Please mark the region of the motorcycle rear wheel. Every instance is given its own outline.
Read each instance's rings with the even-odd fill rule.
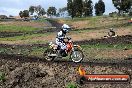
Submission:
[[[48,61],[53,61],[55,57],[56,56],[49,56],[49,55],[54,53],[55,52],[51,49],[49,49],[45,50],[45,52],[43,54],[44,58]]]

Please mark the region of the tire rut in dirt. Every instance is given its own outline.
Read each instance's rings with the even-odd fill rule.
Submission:
[[[132,44],[132,35],[123,35],[125,36],[120,36],[111,38],[107,38],[97,39],[86,40],[80,41],[74,41],[75,44],[83,45],[86,44]],[[28,47],[26,48],[35,46],[40,47],[47,47],[48,46],[48,42],[47,44],[32,44],[28,45],[27,43],[27,45],[25,44],[21,45],[13,44],[8,45],[10,44],[0,44],[0,47],[6,47],[4,48],[9,47]]]
[[[27,62],[32,62],[47,63],[51,64],[56,63],[61,64],[65,64],[69,65],[67,64],[76,65],[86,65],[90,64],[93,65],[91,64],[96,65],[105,65],[103,66],[107,65],[105,66],[110,65],[119,65],[117,64],[128,66],[132,64],[132,59],[131,61],[132,58],[128,60],[129,59],[121,60],[97,60],[83,61],[79,63],[72,62],[71,60],[66,60],[60,59],[52,61],[51,62],[46,60],[43,58],[36,57],[34,56],[29,56],[17,55],[13,54],[15,55],[4,54],[0,54],[1,59],[12,60],[14,60],[22,62],[22,63]]]
[[[61,28],[63,24],[62,23],[58,23],[58,22],[52,19],[47,19],[47,21],[49,21],[52,25],[52,26],[57,28]]]
[[[33,47],[47,47],[49,45],[47,44],[20,44],[22,45],[14,44],[0,44],[0,47],[5,48],[17,47],[20,48],[29,48],[29,49]]]
[[[74,43],[82,45],[85,44],[132,44],[132,35],[122,35],[124,36],[120,36],[109,38],[95,39],[87,40],[81,41],[77,41]]]
[[[102,74],[106,72],[107,73],[127,73],[131,75],[132,75],[132,71],[131,69],[132,65],[131,64],[127,65],[119,64],[106,64],[99,63],[101,64],[95,63],[90,63],[86,62],[82,63],[77,63],[62,61],[49,62],[42,60],[39,61],[40,58],[34,57],[29,57],[10,55],[0,55],[0,61],[2,65],[0,65],[0,71],[3,71],[6,75],[6,79],[4,82],[0,82],[1,83],[0,87],[3,88],[26,88],[31,87],[33,88],[34,86],[37,88],[61,88],[62,86],[66,87],[66,85],[73,82],[74,84],[77,80],[75,79],[79,77],[77,69],[81,65],[86,68],[87,68],[88,74],[91,73],[102,73]],[[81,86],[79,86],[79,88],[83,88],[100,87],[105,87],[109,86],[114,88],[119,87],[119,86],[125,88],[123,87],[131,88],[131,85],[123,84],[118,84],[117,86],[113,84],[85,84]],[[18,59],[20,60],[17,60]]]
[[[25,34],[21,32],[20,32],[0,32],[0,38],[9,37],[20,36]]]

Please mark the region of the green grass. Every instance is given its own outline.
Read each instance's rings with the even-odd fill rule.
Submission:
[[[38,30],[38,28],[35,28],[27,26],[20,26],[6,25],[0,25],[0,32],[28,32],[36,30]]]
[[[95,20],[97,20],[101,18],[103,18],[103,16],[95,16],[91,17],[87,17],[77,18],[72,18],[74,19],[69,18],[65,19],[61,18],[62,20],[74,22],[79,21],[92,20],[90,21]]]
[[[77,22],[81,22],[85,21],[86,24],[86,22],[88,23],[84,26],[87,28],[102,28],[117,27],[121,27],[125,25],[126,26],[125,24],[128,20],[124,18],[120,17],[119,16],[119,20],[116,19],[112,17],[106,16],[95,16],[91,17],[86,17],[78,18],[70,19],[72,18],[63,19],[65,18],[55,19],[55,21],[63,20],[63,22],[70,25]]]
[[[44,47],[38,47],[34,46],[29,48],[27,47],[28,48],[24,47],[18,47],[10,48],[12,47],[6,48],[0,47],[0,53],[9,54],[14,54],[18,55],[18,54],[26,56],[32,56],[43,57],[43,52],[47,49]]]
[[[34,20],[34,22],[44,22],[48,21],[44,18],[40,18],[39,20]]]
[[[77,85],[73,83],[69,83],[66,87],[67,88],[77,88]]]
[[[72,19],[73,18],[59,18],[65,21],[72,21],[70,22],[83,21],[87,20],[94,21],[92,20],[97,21],[103,19],[116,20],[117,20],[116,18],[107,16],[94,16],[90,17],[82,17],[80,18],[76,17]],[[131,19],[127,17],[128,18],[122,17],[118,17],[118,20],[126,19]],[[56,21],[57,21],[57,20],[56,19]]]
[[[41,47],[42,48],[35,47],[33,48],[32,49],[28,56],[36,56],[42,58],[43,58],[43,54],[46,49],[47,48]]]
[[[131,28],[132,31],[132,23],[125,28]]]
[[[4,81],[5,80],[5,76],[4,73],[0,72],[0,81]]]
[[[129,57],[131,57],[132,55],[132,54],[129,54],[125,56],[126,55],[118,56],[118,55],[121,51],[123,53],[125,49],[129,49],[128,50],[132,49],[132,45],[130,44],[119,44],[113,45],[105,44],[107,45],[103,44],[96,44],[94,45],[82,45],[82,47],[84,54],[86,57],[87,58],[90,60],[95,59],[102,59],[100,60],[111,59],[109,60],[114,59],[123,59]],[[117,56],[112,56],[112,52],[117,54]]]
[[[22,40],[26,40],[30,39],[32,41],[33,38],[42,37],[47,36],[52,33],[46,33],[44,34],[26,34],[21,36],[17,36],[11,37],[0,38],[0,41],[13,41]]]

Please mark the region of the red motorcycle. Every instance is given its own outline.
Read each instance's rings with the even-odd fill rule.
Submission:
[[[65,53],[67,54],[62,54],[61,57],[68,57],[69,55],[69,59],[73,60],[72,61],[77,63],[82,61],[84,57],[84,55],[82,51],[82,48],[78,45],[74,45],[71,39],[72,38],[68,38],[64,39],[64,40],[67,46],[66,52]],[[51,42],[49,45],[49,46],[46,51],[45,51],[43,55],[44,55],[44,56],[47,61],[51,61],[55,59],[56,58],[60,57],[59,50],[60,52],[60,48],[57,47],[59,46]]]

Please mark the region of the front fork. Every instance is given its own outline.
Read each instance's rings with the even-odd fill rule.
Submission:
[[[75,57],[78,57],[78,54],[73,51],[78,50],[82,50],[81,46],[77,45],[73,45],[75,46],[72,48],[72,51]]]
[[[73,47],[72,50],[71,54],[72,52],[73,54],[73,56],[76,57],[78,56],[76,52],[75,51],[75,47]]]

